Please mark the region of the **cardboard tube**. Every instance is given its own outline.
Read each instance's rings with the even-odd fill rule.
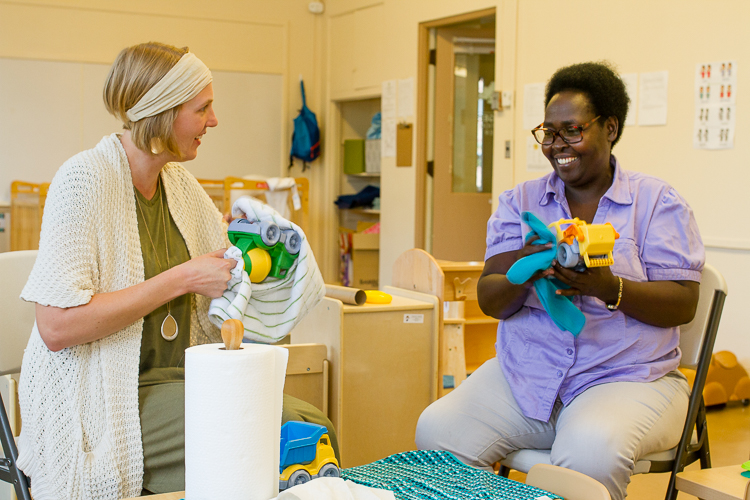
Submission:
[[[356,305],[363,305],[366,300],[366,295],[363,290],[350,287],[339,286],[327,284],[325,284],[326,289],[325,296],[339,300],[347,304]]]

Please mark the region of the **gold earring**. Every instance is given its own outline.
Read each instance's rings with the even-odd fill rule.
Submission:
[[[154,138],[150,140],[151,152],[153,155],[157,155],[164,151],[164,148],[162,142],[159,138]]]

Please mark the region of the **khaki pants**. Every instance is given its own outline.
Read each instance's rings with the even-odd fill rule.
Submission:
[[[556,465],[579,471],[603,483],[614,500],[625,498],[634,466],[639,457],[676,446],[680,438],[687,412],[689,389],[685,376],[678,372],[672,372],[653,382],[613,382],[591,387],[579,395],[566,408],[558,399],[548,423],[525,417],[516,403],[497,359],[486,362],[455,390],[432,404],[420,415],[415,440],[419,449],[438,449],[453,452],[463,463],[487,469],[513,451],[520,449],[551,449],[551,462]]]

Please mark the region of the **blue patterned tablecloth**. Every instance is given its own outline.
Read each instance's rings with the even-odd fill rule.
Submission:
[[[366,486],[390,490],[400,500],[532,500],[545,496],[551,499],[562,499],[562,497],[540,489],[465,465],[449,452],[441,451],[411,451],[393,455],[373,463],[341,470],[341,477]]]

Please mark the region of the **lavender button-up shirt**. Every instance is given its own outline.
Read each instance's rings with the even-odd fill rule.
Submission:
[[[627,316],[620,311],[609,311],[601,300],[588,296],[573,296],[573,302],[586,316],[586,325],[577,337],[559,329],[545,311],[532,287],[522,308],[511,317],[499,323],[496,346],[497,356],[517,402],[526,417],[548,421],[557,396],[567,405],[579,394],[591,386],[614,381],[652,381],[677,368],[681,354],[679,350],[679,328],[662,328],[646,324]],[[703,244],[691,209],[683,198],[664,181],[641,173],[624,171],[612,155],[615,170],[613,184],[600,200],[593,224],[611,223],[620,235],[614,246],[613,274],[634,281],[685,280],[700,282],[705,256]],[[562,218],[572,218],[565,194],[564,184],[554,172],[539,179],[523,183],[501,195],[498,208],[488,222],[486,259],[503,252],[514,251],[523,247],[523,236],[531,229],[521,222],[521,212],[530,211],[547,224]]]

